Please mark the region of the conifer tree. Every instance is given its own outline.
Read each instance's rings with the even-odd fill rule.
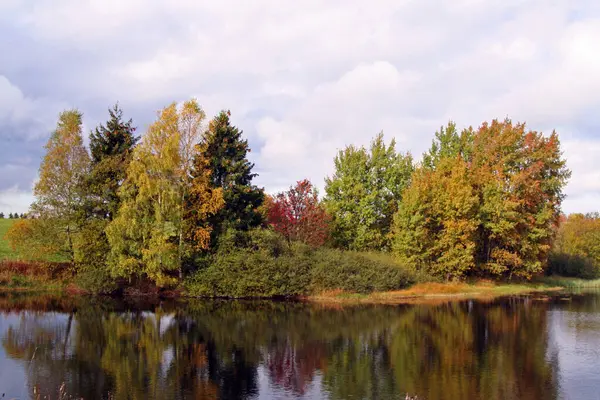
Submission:
[[[132,151],[139,139],[135,134],[135,128],[130,118],[127,122],[123,120],[123,112],[116,103],[113,108],[109,110],[109,118],[105,125],[100,125],[90,133],[90,149],[92,166],[90,176],[86,182],[90,192],[90,212],[97,217],[110,220],[114,217],[119,206],[118,190],[125,178]]]
[[[213,187],[222,189],[224,207],[210,220],[213,228],[213,241],[218,234],[229,228],[244,230],[259,226],[262,222],[262,216],[259,209],[264,200],[264,194],[263,190],[252,184],[252,179],[258,175],[252,172],[254,165],[248,160],[247,155],[250,150],[247,140],[242,138],[242,131],[230,124],[230,111],[221,111],[210,123],[200,147],[201,153],[198,155],[206,160]]]

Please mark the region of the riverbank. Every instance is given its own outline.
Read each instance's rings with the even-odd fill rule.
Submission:
[[[549,293],[553,293],[568,290],[600,288],[600,279],[594,280],[586,280],[556,276],[550,277],[540,277],[533,281],[520,283],[498,282],[487,280],[476,280],[468,282],[428,283],[419,283],[402,290],[379,292],[375,292],[368,294],[352,293],[341,290],[333,290],[314,295],[294,298],[310,302],[328,304],[397,304],[432,303],[469,299],[491,299],[504,296]],[[12,277],[10,281],[0,280],[0,292],[56,293],[75,294],[82,294],[86,293],[67,280],[44,280],[29,276],[21,276],[17,275]],[[199,298],[191,295],[182,290],[165,292],[164,297]],[[162,293],[157,292],[147,293],[141,292],[131,292],[125,297],[163,297]]]
[[[403,290],[365,294],[350,293],[339,291],[331,291],[307,297],[309,301],[321,303],[339,303],[350,304],[354,303],[377,304],[401,304],[469,299],[491,298],[514,295],[520,295],[536,293],[555,292],[564,290],[568,287],[542,278],[538,281],[527,283],[497,283],[490,281],[482,280],[466,283],[420,283]],[[570,278],[562,278],[562,284],[568,282]]]

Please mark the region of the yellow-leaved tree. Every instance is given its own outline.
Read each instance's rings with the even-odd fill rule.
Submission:
[[[193,185],[192,169],[197,151],[197,144],[200,140],[205,114],[195,99],[184,102],[179,108],[175,102],[160,111],[157,121],[150,126],[141,143],[134,151],[132,160],[128,168],[126,180],[119,192],[121,204],[116,217],[109,225],[106,231],[110,246],[109,267],[113,276],[131,278],[132,276],[147,277],[161,287],[173,285],[182,274],[182,261],[191,247],[185,239],[189,226],[184,220],[188,198],[200,190]]]
[[[80,226],[81,203],[86,195],[84,186],[82,182],[89,171],[90,158],[83,144],[82,133],[82,114],[77,110],[67,110],[60,114],[56,130],[52,134],[45,147],[46,151],[39,170],[39,179],[34,188],[35,201],[31,207],[31,215],[52,222],[55,232],[53,239],[64,240],[64,249],[70,259],[73,260],[73,236]]]

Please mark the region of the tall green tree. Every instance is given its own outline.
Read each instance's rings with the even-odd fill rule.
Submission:
[[[264,191],[251,183],[257,174],[252,172],[254,165],[248,159],[248,154],[250,150],[247,140],[242,138],[242,131],[230,124],[230,111],[221,111],[210,123],[208,129],[205,133],[200,147],[201,151],[198,156],[206,160],[213,187],[222,189],[224,203],[224,207],[210,219],[213,227],[213,239],[228,228],[240,230],[246,230],[261,225],[263,217],[259,210],[264,200]]]
[[[159,286],[167,286],[175,283],[177,274],[181,277],[182,258],[185,252],[184,229],[185,200],[190,190],[192,161],[195,154],[195,144],[199,141],[205,113],[193,98],[186,102],[178,109],[177,104],[173,103],[161,111],[157,121],[150,126],[141,143],[135,149],[127,173],[127,177],[119,193],[121,204],[116,218],[111,222],[106,231],[111,248],[109,265],[113,275],[127,277],[136,276],[149,278]]]
[[[91,193],[93,215],[103,219],[113,220],[119,207],[119,201],[118,191],[124,180],[133,149],[140,138],[134,135],[136,130],[131,119],[124,121],[123,112],[117,103],[113,108],[108,110],[110,119],[104,124],[100,124],[90,135],[91,173],[86,183]]]
[[[386,146],[382,132],[372,140],[370,148],[349,146],[339,152],[334,161],[335,169],[333,176],[326,178],[325,196],[325,206],[332,219],[331,227],[334,244],[338,247],[355,250],[388,250],[390,246],[390,227],[403,191],[408,184],[414,168],[411,155],[396,152],[394,139]]]
[[[82,183],[90,168],[90,158],[83,144],[82,133],[82,114],[77,110],[68,110],[60,114],[56,130],[52,134],[45,147],[46,153],[41,164],[39,172],[39,179],[34,188],[35,201],[31,207],[33,214],[39,218],[52,219],[59,228],[65,233],[67,249],[72,259],[73,251],[73,235],[81,225],[81,206],[87,194]]]

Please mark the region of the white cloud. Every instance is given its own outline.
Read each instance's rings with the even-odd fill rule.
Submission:
[[[23,191],[19,190],[15,187],[2,190],[0,190],[0,212],[3,212],[6,216],[10,213],[27,213],[29,208],[29,204],[33,203],[33,197],[31,192]]]
[[[346,144],[364,145],[382,129],[388,138],[396,137],[399,150],[411,150],[416,157],[429,145],[435,130],[452,118],[460,125],[479,125],[482,121],[507,116],[527,122],[531,129],[548,131],[556,127],[563,140],[573,175],[564,208],[598,208],[596,183],[600,169],[593,152],[600,140],[594,127],[600,127],[600,117],[594,112],[600,105],[600,60],[596,43],[600,33],[600,2],[580,1],[465,0],[446,2],[439,0],[411,1],[378,0],[370,3],[338,0],[287,2],[273,0],[204,2],[192,0],[128,0],[45,0],[34,2],[4,2],[0,12],[16,31],[42,46],[56,48],[56,66],[68,66],[81,73],[54,81],[51,72],[31,65],[22,65],[33,73],[45,71],[48,87],[35,95],[20,90],[14,79],[0,78],[0,119],[38,118],[40,97],[56,102],[66,97],[71,104],[105,104],[100,110],[83,109],[87,119],[95,121],[116,98],[127,104],[148,107],[135,123],[143,127],[155,117],[156,107],[195,95],[210,115],[223,108],[231,109],[234,121],[251,139],[261,183],[270,191],[279,190],[306,176],[321,188],[325,174],[331,173],[335,152]]]

